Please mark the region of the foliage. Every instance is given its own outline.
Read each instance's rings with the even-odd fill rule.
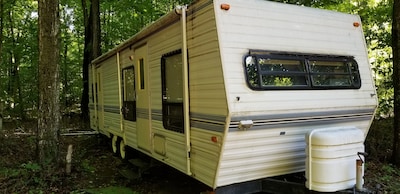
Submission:
[[[3,9],[1,13],[1,20],[3,24],[2,33],[1,32],[3,42],[1,43],[0,64],[0,98],[5,104],[5,111],[13,113],[12,116],[25,118],[24,109],[31,110],[35,107],[37,98],[36,85],[37,75],[36,75],[38,56],[37,23],[37,2],[31,1],[15,0],[17,1],[3,1]]]
[[[38,41],[37,37],[38,31],[38,22],[37,1],[14,0],[16,1],[2,1],[3,7],[1,11],[1,22],[3,23],[0,36],[1,43],[0,44],[0,103],[4,104],[4,110],[0,110],[4,117],[21,118],[34,118],[37,116],[38,94],[37,82],[38,78]],[[63,112],[66,114],[79,109],[78,105],[81,99],[82,85],[82,67],[84,32],[83,12],[81,4],[81,1],[67,0],[61,0],[60,5],[61,29],[61,44],[60,52],[61,56],[60,65],[60,75],[61,81],[60,85],[61,93],[60,100]],[[156,0],[149,1],[145,0],[123,1],[101,1],[101,11],[100,15],[102,28],[102,51],[108,51],[133,35],[146,25],[173,9],[176,5],[181,4],[189,3],[189,0]]]
[[[389,162],[391,156],[393,141],[393,118],[388,118],[386,119],[374,120],[368,134],[365,144],[365,149],[368,154],[367,160],[375,160],[378,162],[383,162],[381,163]]]
[[[95,168],[91,165],[89,160],[88,159],[84,159],[81,163],[81,167],[82,167],[84,171],[91,173],[94,173],[95,172]]]
[[[31,117],[36,117],[36,111],[38,95],[37,82],[38,41],[37,36],[37,1],[14,0],[16,1],[3,1],[3,9],[1,13],[3,25],[1,36],[3,40],[0,46],[0,99],[4,104],[4,117],[22,118]],[[363,22],[363,27],[368,47],[371,66],[373,70],[379,101],[379,108],[377,112],[377,118],[393,116],[393,91],[391,75],[393,71],[392,62],[392,53],[390,45],[391,37],[391,13],[393,0],[367,0],[363,1],[355,0],[274,0],[274,1],[333,10],[360,15]],[[113,1],[101,1],[100,10],[101,25],[102,51],[108,51],[133,35],[146,25],[155,20],[179,4],[188,4],[192,0],[151,0]],[[84,26],[81,1],[67,0],[61,0],[61,28],[62,33],[60,70],[61,84],[61,100],[64,113],[78,110],[76,104],[80,103],[82,88],[82,69]]]
[[[31,187],[31,188],[35,187],[38,189],[34,190],[31,190],[30,188],[30,192],[38,193],[42,190],[39,188],[46,188],[47,184],[43,178],[41,177],[39,173],[41,169],[40,165],[36,163],[30,162],[27,163],[25,163],[21,164],[19,168],[0,168],[0,180],[4,180],[5,182],[3,183],[13,183],[15,184],[5,185],[0,187],[0,190],[6,191],[9,190],[9,191],[16,190],[20,190]],[[17,181],[19,180],[26,180],[24,181]],[[15,180],[13,181],[10,180]]]
[[[138,32],[145,26],[170,11],[177,5],[186,4],[190,2],[190,0],[135,0],[133,1],[102,1],[100,6],[101,10],[102,40],[102,51],[108,51]]]
[[[392,76],[393,72],[393,64],[391,44],[391,24],[392,20],[391,16],[392,8],[392,1],[384,0],[377,3],[372,3],[375,1],[369,1],[368,7],[364,10],[358,10],[364,22],[363,28],[365,32],[368,48],[370,61],[377,90],[379,106],[376,115],[379,118],[384,117],[393,116],[394,107],[393,86]],[[374,14],[374,18],[370,16]]]

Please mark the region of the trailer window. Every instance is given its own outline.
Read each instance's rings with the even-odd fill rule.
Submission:
[[[136,98],[135,77],[135,70],[133,66],[132,67],[126,68],[122,70],[122,90],[123,104],[122,113],[124,117],[125,120],[136,121]]]
[[[144,75],[145,77],[144,68],[144,60],[142,57],[139,61],[140,77],[140,89],[143,90],[145,89],[145,79]]]
[[[357,67],[353,62],[341,61],[324,61],[310,60],[309,62],[310,66],[310,70],[312,81],[313,86],[318,87],[348,87],[359,86],[360,82],[359,75]]]
[[[300,61],[294,60],[280,60],[268,59],[260,58],[258,63],[261,70],[261,77],[262,77],[261,81],[262,87],[266,87],[273,86],[282,87],[305,86],[307,81],[306,82],[306,77],[304,64]]]
[[[184,125],[183,115],[183,89],[182,66],[182,59],[181,50],[163,55],[161,60],[162,82],[162,101],[163,125],[165,129],[175,131],[181,133],[185,132],[184,131],[183,123]]]
[[[94,102],[94,85],[92,82],[91,87],[91,98],[93,104]]]
[[[247,81],[250,88],[258,90],[265,89],[339,89],[350,88],[357,89],[361,87],[361,83],[357,64],[351,57],[327,56],[326,57],[319,55],[316,57],[311,55],[287,54],[283,54],[281,55],[249,55],[245,57],[244,62]]]

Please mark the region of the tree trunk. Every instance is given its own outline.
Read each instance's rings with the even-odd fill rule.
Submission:
[[[91,31],[88,12],[89,12],[87,7],[86,0],[82,0],[82,6],[84,18],[84,24],[85,28],[84,37],[84,51],[82,68],[83,76],[83,86],[81,102],[81,110],[82,118],[84,122],[89,120],[89,106],[88,108],[89,100],[88,92],[89,90],[88,81],[89,77],[88,76],[89,72],[90,56],[91,44],[90,40],[92,39],[91,36]],[[86,125],[88,125],[87,122]]]
[[[92,56],[92,60],[100,56],[101,54],[101,35],[100,16],[100,5],[99,0],[92,0],[91,9],[92,28],[93,32],[93,39],[92,50],[93,48]]]
[[[38,0],[39,16],[39,81],[39,94],[38,117],[38,131],[37,136],[38,140],[37,144],[38,152],[38,160],[41,165],[48,168],[56,167],[58,160],[59,149],[58,145],[59,141],[59,130],[60,118],[59,95],[60,91],[59,84],[59,70],[60,48],[60,27],[59,4],[59,0]]]
[[[4,5],[3,0],[0,0],[0,68],[2,65],[2,59],[3,41],[3,31],[4,25],[3,21],[4,15]],[[0,95],[0,132],[2,129],[3,107],[3,97],[1,93]],[[0,91],[3,91],[3,85],[4,84],[0,83]],[[2,73],[0,73],[0,82],[2,78]],[[0,69],[1,71],[1,67]]]
[[[0,64],[2,63],[2,59],[3,37],[4,19],[3,21],[4,15],[4,4],[3,0],[0,0]],[[1,88],[0,89],[0,91],[2,91],[4,90],[1,90]],[[1,86],[0,84],[0,88]]]
[[[88,97],[89,88],[88,81],[89,77],[88,72],[89,74],[89,66],[92,60],[101,55],[100,44],[100,37],[101,33],[100,26],[100,13],[99,0],[91,0],[90,11],[88,15],[87,10],[86,0],[82,0],[82,5],[84,12],[84,16],[89,18],[84,18],[85,22],[85,38],[83,68],[83,87],[81,103],[82,118],[86,121],[89,121],[89,110],[88,106],[89,102],[89,95]]]
[[[394,121],[394,132],[393,147],[392,158],[393,162],[396,166],[400,167],[400,140],[399,142],[400,134],[400,78],[400,38],[399,40],[400,34],[400,1],[395,0],[393,5],[392,36],[393,63],[393,74],[394,96],[394,112],[395,116]]]

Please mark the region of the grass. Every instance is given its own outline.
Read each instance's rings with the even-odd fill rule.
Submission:
[[[366,182],[369,188],[377,191],[377,193],[400,193],[400,168],[393,166],[392,164],[375,162],[371,162],[366,164]]]
[[[117,194],[115,193],[122,194],[139,194],[139,193],[134,191],[129,188],[124,187],[120,187],[110,186],[112,187],[99,188],[93,189],[89,189],[85,190],[86,193],[95,194]]]

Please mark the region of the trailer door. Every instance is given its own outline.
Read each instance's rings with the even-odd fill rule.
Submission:
[[[150,100],[148,84],[148,74],[147,51],[147,45],[145,45],[135,50],[135,63],[138,74],[136,77],[137,88],[136,92],[137,92],[136,102],[137,130],[137,139],[138,147],[150,152],[151,150],[151,137],[150,114]]]

